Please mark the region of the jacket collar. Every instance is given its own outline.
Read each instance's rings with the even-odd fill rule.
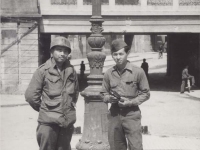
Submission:
[[[58,73],[56,69],[56,65],[55,61],[53,57],[52,57],[46,61],[45,65],[45,69],[50,71],[48,72],[55,75],[59,74]],[[70,67],[72,67],[72,65],[71,65],[69,60],[68,60],[64,62],[63,66],[63,70],[65,70]]]
[[[130,71],[132,74],[132,68],[130,63],[131,62],[127,60],[127,63],[124,69],[125,70]],[[115,65],[114,67],[113,65],[112,72],[117,71],[117,66]]]

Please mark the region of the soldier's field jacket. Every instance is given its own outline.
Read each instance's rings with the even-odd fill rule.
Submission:
[[[57,71],[55,62],[53,58],[50,58],[49,60],[38,68],[34,74],[30,83],[25,93],[26,101],[30,104],[32,108],[39,112],[38,122],[42,124],[57,124],[62,127],[67,127],[75,123],[76,119],[75,105],[77,101],[79,93],[78,82],[77,75],[73,67],[69,61],[65,62],[63,66],[65,68],[60,73]]]

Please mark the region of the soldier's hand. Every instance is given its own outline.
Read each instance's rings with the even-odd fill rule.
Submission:
[[[131,102],[128,98],[122,97],[121,97],[121,99],[118,104],[120,108],[121,107],[129,107],[133,104]]]
[[[112,103],[117,103],[119,100],[115,97],[111,95],[110,94],[110,98],[109,102]]]
[[[117,103],[118,101],[114,96],[110,95],[105,95],[103,101],[106,103]]]

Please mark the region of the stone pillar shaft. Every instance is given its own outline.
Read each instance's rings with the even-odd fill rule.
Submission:
[[[103,29],[102,27],[103,19],[101,16],[101,1],[99,0],[93,0],[92,3],[92,16],[90,20],[91,24],[91,30],[92,34],[88,38],[88,44],[89,44],[91,48],[91,52],[87,54],[88,62],[89,60],[90,70],[90,75],[87,77],[88,81],[87,81],[89,86],[86,88],[84,90],[81,94],[84,98],[85,102],[85,107],[84,122],[83,133],[82,137],[78,143],[77,142],[76,148],[79,150],[90,150],[88,149],[97,150],[109,150],[109,145],[107,139],[107,113],[108,108],[107,104],[104,103],[101,98],[100,93],[102,85],[102,81],[103,77],[102,72],[103,66],[106,56],[102,51],[102,47],[105,43],[105,37],[103,37],[102,33]]]

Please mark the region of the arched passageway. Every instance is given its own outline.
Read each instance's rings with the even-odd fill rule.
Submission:
[[[157,65],[150,66],[150,69],[155,70],[162,70],[161,72],[155,71],[150,72],[150,79],[149,81],[151,86],[151,90],[178,91],[180,90],[181,76],[181,72],[184,66],[187,64],[190,66],[189,70],[191,74],[195,76],[196,81],[197,85],[200,85],[200,51],[200,35],[191,33],[172,33],[168,34],[164,33],[160,34],[165,36],[159,36],[158,34],[154,34],[136,35],[132,33],[128,33],[130,34],[125,34],[121,35],[113,34],[112,35],[106,34],[107,42],[102,50],[109,55],[109,45],[113,39],[119,38],[123,38],[131,48],[132,55],[136,55],[140,53],[144,53],[143,54],[145,59],[145,53],[154,52],[156,56],[153,56],[150,61]],[[40,63],[43,63],[50,57],[49,52],[50,43],[52,34],[40,34]],[[81,53],[79,49],[78,45],[76,46],[76,36],[74,35],[69,37],[75,41],[72,45],[77,52],[72,55],[72,59],[77,59],[77,62],[86,59],[87,52],[89,52],[90,48],[87,43],[87,38],[89,35],[82,34],[77,36],[78,37],[82,37],[82,51],[85,53],[81,55],[86,57],[75,58],[79,56],[76,53]],[[164,55],[164,59],[159,61],[157,56],[158,56],[157,52],[159,44],[165,44]],[[137,64],[139,67],[143,59],[141,54],[140,54],[141,58],[140,60],[136,59],[137,60]],[[79,63],[75,63],[79,74]],[[68,36],[68,34],[62,34],[62,36]],[[81,40],[77,38],[77,42]],[[109,66],[103,66],[107,68]],[[83,86],[88,84],[85,83]]]

